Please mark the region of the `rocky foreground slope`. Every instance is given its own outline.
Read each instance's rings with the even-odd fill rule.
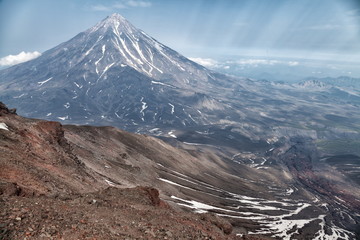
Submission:
[[[2,196],[1,217],[2,227],[0,239],[234,239],[235,235],[231,235],[232,227],[228,222],[214,215],[206,214],[195,214],[176,211],[160,200],[156,189],[146,187],[142,187],[121,189],[110,187],[104,190],[86,194],[72,195],[57,197],[35,196],[29,197],[9,196]],[[9,193],[10,184],[4,194]]]
[[[176,148],[157,138],[149,136],[129,133],[113,127],[63,126],[59,123],[21,117],[1,103],[0,108],[0,202],[0,239],[163,239],[266,239],[271,237],[279,239],[356,239],[358,203],[358,187],[347,184],[348,189],[340,188],[346,179],[331,172],[340,179],[331,182],[311,167],[310,151],[305,143],[303,148],[298,140],[294,146],[278,145],[262,153],[252,152],[239,152],[230,159],[223,150],[213,146],[184,143],[171,139],[182,149]],[[337,196],[334,201],[330,194]]]
[[[15,110],[10,110],[0,102],[0,149],[1,153],[0,164],[0,239],[229,239],[242,238],[232,233],[232,226],[227,221],[209,213],[199,214],[181,211],[172,202],[167,203],[161,199],[164,195],[150,185],[160,187],[163,192],[182,194],[171,187],[162,186],[158,178],[160,165],[180,164],[176,161],[183,160],[183,169],[195,159],[185,151],[177,150],[157,139],[150,137],[127,133],[111,127],[91,127],[63,126],[59,123],[23,118],[15,114]],[[219,164],[215,162],[204,167],[205,171]],[[254,236],[244,239],[262,239]],[[201,160],[192,166],[202,165]],[[104,141],[107,141],[107,148],[104,148]]]

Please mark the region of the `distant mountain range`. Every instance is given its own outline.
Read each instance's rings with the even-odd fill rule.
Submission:
[[[330,77],[318,78],[314,77],[310,77],[304,80],[307,81],[313,81],[320,82],[327,85],[337,87],[347,88],[358,89],[356,90],[360,91],[360,79],[358,78],[354,78],[346,76],[341,76],[336,78]]]
[[[320,90],[321,89],[337,88],[343,90],[347,91],[360,93],[360,79],[356,78],[344,77],[330,78],[332,77],[320,78],[313,77],[309,77],[305,79],[304,80],[294,84],[292,85],[306,88],[311,88]]]

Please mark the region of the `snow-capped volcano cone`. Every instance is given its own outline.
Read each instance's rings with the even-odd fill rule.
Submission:
[[[177,123],[184,126],[205,120],[197,110],[186,111],[186,106],[192,105],[186,97],[205,90],[211,88],[215,78],[211,71],[189,60],[173,50],[167,47],[134,26],[119,14],[113,14],[86,31],[80,33],[73,38],[45,52],[39,58],[6,69],[0,72],[1,83],[0,84],[1,96],[9,105],[17,107],[22,114],[31,117],[46,118],[50,120],[60,120],[73,123],[108,124],[124,127],[128,125],[136,126],[140,124],[149,123],[173,124]]]

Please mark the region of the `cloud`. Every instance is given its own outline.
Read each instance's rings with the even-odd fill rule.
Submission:
[[[209,58],[189,58],[190,60],[195,62],[203,66],[208,67],[216,67],[218,66],[218,62],[216,60]]]
[[[241,60],[236,60],[228,61],[225,63],[229,64],[246,65],[256,67],[260,65],[281,65],[296,66],[300,64],[298,61],[284,61],[269,59],[239,59]]]
[[[23,51],[17,55],[9,55],[0,59],[0,66],[10,66],[24,62],[34,59],[42,55],[41,54],[41,53],[36,51],[34,52],[25,52]]]
[[[152,3],[148,1],[138,0],[123,0],[114,3],[110,5],[105,5],[101,4],[95,5],[90,6],[90,10],[95,11],[103,11],[108,12],[119,9],[134,8],[142,8],[151,7],[152,5]]]
[[[218,61],[214,59],[208,58],[193,57],[189,59],[203,66],[214,69],[223,69],[227,70],[231,68],[233,67],[231,66],[253,67],[258,67],[262,65],[271,65],[269,66],[278,65],[284,65],[291,66],[291,67],[300,65],[301,64],[297,61],[286,61],[270,59],[240,59],[236,60]]]
[[[128,7],[124,4],[122,3],[115,3],[112,7],[116,9],[124,9]]]
[[[145,1],[140,1],[130,0],[126,2],[127,5],[133,7],[151,7],[152,3],[151,5],[151,2]]]
[[[111,11],[111,8],[107,7],[103,5],[94,5],[89,8],[93,11]]]
[[[244,65],[272,65],[280,63],[279,61],[275,60],[259,59],[244,59],[236,61],[237,64]]]
[[[299,65],[299,62],[295,61],[289,61],[288,64],[290,66],[295,66]]]

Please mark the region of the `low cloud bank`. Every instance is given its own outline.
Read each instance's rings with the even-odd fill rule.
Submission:
[[[9,55],[2,58],[0,58],[0,66],[10,66],[24,62],[34,59],[42,55],[41,54],[41,53],[36,51],[34,52],[26,52],[22,51],[22,52],[16,55]]]

